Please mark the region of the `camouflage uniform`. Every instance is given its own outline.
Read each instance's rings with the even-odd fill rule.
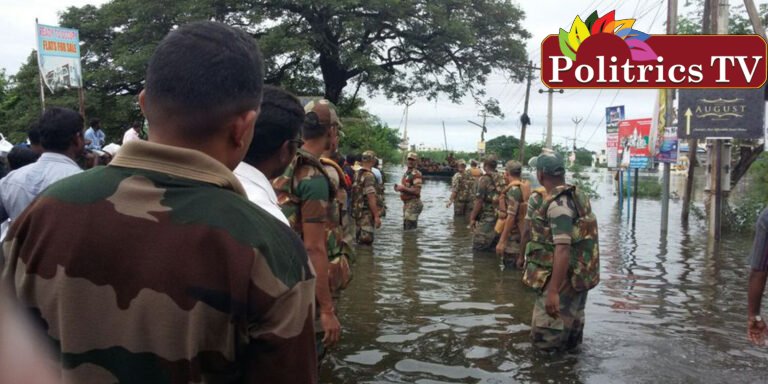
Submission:
[[[455,201],[453,202],[454,208],[454,216],[465,216],[469,210],[471,212],[472,193],[474,190],[475,181],[467,169],[463,172],[456,172],[452,179],[452,190],[456,195]]]
[[[473,235],[473,250],[482,251],[493,251],[498,241],[499,235],[496,231],[496,225],[498,218],[497,210],[499,205],[499,199],[505,184],[504,176],[497,172],[493,172],[482,176],[478,180],[475,198],[482,200],[482,208],[476,220],[476,226]]]
[[[420,198],[420,194],[415,195],[405,192],[401,192],[400,197],[404,204],[403,210],[404,228],[407,229],[412,229],[417,228],[418,218],[423,209],[423,205]],[[417,187],[420,188],[422,184],[422,173],[415,168],[406,171],[401,181],[402,186],[409,188]]]
[[[321,162],[332,186],[337,191],[336,198],[332,202],[329,211],[329,219],[327,227],[327,247],[330,265],[329,276],[329,281],[331,285],[331,290],[334,295],[338,297],[340,291],[346,288],[351,280],[351,271],[350,264],[353,260],[354,256],[354,249],[351,243],[345,237],[344,231],[345,219],[344,221],[343,207],[347,201],[347,194],[343,184],[344,179],[344,175],[343,171],[333,160],[321,158]],[[346,225],[352,225],[347,220]]]
[[[273,180],[273,185],[278,198],[278,203],[281,207],[291,226],[303,239],[303,225],[309,223],[324,224],[330,244],[326,243],[329,260],[328,282],[332,296],[338,296],[338,290],[346,285],[345,277],[350,277],[348,262],[341,257],[343,246],[334,230],[338,216],[334,212],[337,208],[335,201],[336,191],[319,159],[302,149],[299,149],[294,159],[281,176]],[[317,353],[321,361],[326,351],[321,341],[324,332],[320,323],[318,310],[315,325]]]
[[[527,202],[524,195],[528,193],[523,191],[524,188],[528,188],[526,183],[516,180],[511,183],[504,189],[503,196],[506,208],[506,216],[515,218],[513,229],[509,232],[509,236],[506,242],[502,263],[506,267],[514,265],[521,254],[520,244],[522,228],[522,220],[518,218],[524,218],[527,212]]]
[[[548,350],[553,349],[569,350],[578,346],[582,340],[584,321],[584,309],[588,291],[599,283],[599,255],[597,222],[591,208],[588,196],[569,184],[554,188],[541,206],[532,206],[533,211],[531,234],[531,240],[527,248],[528,264],[524,273],[523,280],[526,284],[539,291],[533,313],[531,337],[535,347]],[[569,244],[571,249],[567,277],[563,287],[560,291],[560,317],[556,319],[550,317],[544,309],[546,296],[545,289],[552,271],[556,244]]]
[[[362,168],[357,171],[353,185],[353,200],[352,215],[355,220],[357,229],[356,236],[358,243],[369,245],[373,243],[374,237],[375,222],[368,203],[368,195],[372,193],[376,194],[377,198],[377,205],[379,202],[379,196],[376,190],[376,180],[374,174],[368,169]]]
[[[6,260],[1,278],[5,287],[27,307],[36,324],[42,327],[61,362],[62,380],[67,383],[117,383],[263,382],[280,383],[316,382],[317,373],[312,321],[315,281],[302,242],[288,227],[248,201],[241,185],[227,167],[200,152],[142,141],[126,143],[109,166],[96,168],[60,181],[45,191],[12,225],[1,251],[0,260]]]

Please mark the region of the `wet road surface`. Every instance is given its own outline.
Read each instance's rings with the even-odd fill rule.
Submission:
[[[720,245],[708,244],[705,225],[692,218],[688,229],[679,227],[680,203],[673,200],[670,209],[670,231],[665,241],[659,232],[660,202],[640,199],[635,231],[619,213],[609,174],[592,174],[602,198],[592,202],[600,226],[601,284],[589,293],[584,340],[580,353],[551,355],[533,351],[528,339],[534,293],[522,284],[520,271],[501,271],[495,254],[473,253],[466,219],[453,217],[452,209],[444,208],[451,188],[447,181],[426,180],[422,191],[424,206],[417,231],[402,232],[402,204],[387,182],[388,214],[372,248],[358,248],[353,281],[337,304],[343,329],[342,341],[326,361],[321,372],[321,382],[329,383],[677,383],[768,382],[768,349],[753,348],[745,341],[747,256],[751,243],[750,235],[729,235]],[[389,181],[399,180],[400,169],[391,169]]]

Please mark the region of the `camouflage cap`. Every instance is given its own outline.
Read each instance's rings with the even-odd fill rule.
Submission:
[[[509,160],[505,165],[505,170],[509,173],[519,173],[522,169],[522,165],[520,162],[513,160]]]
[[[407,156],[407,159],[419,160],[418,154],[414,152],[409,152]]]
[[[317,114],[320,124],[324,126],[331,126],[333,125],[341,129],[342,125],[337,115],[334,105],[327,99],[319,99],[315,100],[312,100],[304,106],[305,113],[313,112]]]
[[[460,160],[457,160],[456,164],[458,165],[456,166],[466,166],[466,161],[462,159],[458,159]]]
[[[364,152],[363,151],[361,160],[364,161],[372,161],[376,159],[376,154],[375,152],[371,150],[368,150]]]
[[[544,151],[538,156],[533,158],[529,161],[529,165],[551,176],[559,176],[564,175],[565,171],[564,159],[561,154],[551,151]]]

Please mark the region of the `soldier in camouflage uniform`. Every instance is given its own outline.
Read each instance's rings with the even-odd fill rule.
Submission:
[[[420,198],[422,182],[422,174],[416,167],[418,160],[418,154],[410,152],[407,157],[407,170],[402,178],[401,183],[394,186],[395,191],[400,192],[401,199],[404,203],[403,212],[404,230],[416,229],[418,224],[418,218],[423,209],[423,205]]]
[[[452,178],[451,187],[452,193],[446,207],[454,206],[454,216],[464,216],[466,215],[472,201],[473,190],[474,186],[474,180],[467,170],[466,167],[466,163],[462,158],[456,161],[457,166],[457,171]]]
[[[533,311],[531,336],[533,345],[541,350],[570,350],[579,346],[582,341],[585,318],[584,311],[588,291],[599,283],[599,254],[597,221],[591,209],[588,196],[573,186],[565,184],[564,160],[560,154],[545,152],[531,162],[536,166],[538,180],[547,191],[547,195],[540,207],[532,207],[531,239],[526,250],[528,262],[523,278],[524,283],[538,291]]]
[[[322,340],[318,340],[318,354],[321,360],[327,347],[334,345],[340,337],[341,327],[335,312],[330,275],[330,252],[336,253],[337,249],[328,247],[328,231],[334,227],[334,213],[336,192],[319,158],[322,153],[330,149],[336,134],[336,129],[332,122],[336,121],[335,112],[326,102],[315,108],[310,107],[310,111],[306,115],[302,131],[304,146],[298,150],[296,156],[283,175],[273,180],[273,186],[278,198],[278,202],[292,227],[302,238],[317,276],[316,296],[319,318],[315,327],[317,332],[323,332]]]
[[[500,200],[501,206],[499,212],[499,220],[502,220],[502,229],[496,249],[496,253],[500,258],[505,269],[522,268],[524,259],[522,253],[520,244],[522,229],[526,214],[528,199],[531,193],[529,183],[521,179],[522,166],[518,161],[510,160],[505,167],[505,177],[508,184],[502,192]]]
[[[356,172],[353,187],[353,202],[352,215],[356,222],[356,236],[358,243],[366,245],[372,244],[374,239],[374,228],[381,228],[380,207],[380,197],[376,189],[377,181],[370,168],[375,164],[376,156],[373,151],[365,151],[362,155],[361,166],[363,167]]]
[[[345,227],[350,225],[346,212],[347,198],[347,188],[345,174],[340,165],[332,158],[338,149],[338,138],[343,134],[341,122],[335,113],[331,113],[331,126],[335,128],[336,134],[332,135],[330,148],[322,153],[320,160],[327,175],[332,188],[336,191],[335,197],[330,204],[329,213],[329,219],[326,227],[327,231],[327,249],[330,266],[329,273],[329,280],[333,297],[338,299],[341,291],[347,287],[352,278],[350,265],[354,258],[354,249],[349,238],[345,237]],[[307,103],[305,111],[310,112],[314,111],[321,115],[324,109],[333,110],[329,101],[323,99]]]
[[[245,155],[259,111],[263,85],[262,61],[254,39],[240,30],[219,23],[203,22],[180,26],[161,40],[148,63],[145,87],[138,100],[152,130],[151,140],[127,142],[110,164],[62,180],[48,188],[12,225],[1,250],[3,290],[19,299],[50,342],[60,363],[62,383],[205,383],[224,382],[315,383],[318,377],[312,324],[314,287],[313,272],[299,238],[290,228],[248,201],[244,190],[232,171]],[[206,73],[205,86],[200,85],[199,73]]]
[[[483,163],[485,174],[478,179],[475,197],[475,202],[473,210],[470,215],[470,227],[473,231],[473,250],[482,251],[494,251],[498,241],[498,234],[495,228],[498,217],[497,212],[502,191],[506,185],[504,176],[496,171],[497,165],[495,158],[489,158]]]

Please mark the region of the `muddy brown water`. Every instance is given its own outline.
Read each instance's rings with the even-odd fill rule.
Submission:
[[[494,254],[473,252],[466,219],[456,218],[444,205],[450,193],[448,181],[426,180],[423,189],[424,208],[417,231],[402,232],[402,205],[388,182],[386,199],[389,210],[372,248],[358,248],[353,281],[337,304],[343,329],[342,341],[325,362],[320,374],[322,383],[727,383],[768,382],[768,350],[753,347],[746,342],[746,283],[750,234],[730,234],[719,244],[708,243],[704,223],[692,219],[689,228],[679,226],[680,201],[670,203],[670,230],[665,240],[659,232],[660,202],[639,199],[637,222],[634,231],[625,214],[620,216],[608,174],[592,174],[602,198],[592,201],[600,227],[601,284],[589,293],[583,346],[577,354],[545,354],[534,351],[528,341],[534,293],[522,284],[520,271],[502,271]],[[390,181],[398,180],[401,169],[389,169]]]

